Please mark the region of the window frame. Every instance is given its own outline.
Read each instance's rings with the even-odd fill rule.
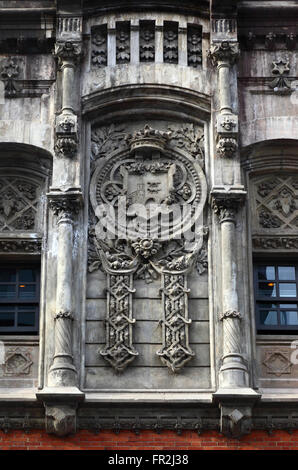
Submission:
[[[255,318],[257,334],[291,334],[298,333],[298,325],[283,325],[280,321],[280,314],[282,310],[289,310],[289,308],[285,309],[280,309],[279,304],[285,303],[297,305],[293,310],[297,311],[297,316],[298,316],[298,260],[293,261],[285,259],[282,260],[269,258],[261,259],[258,258],[253,261],[254,296],[255,312]],[[274,266],[275,272],[275,279],[271,281],[274,282],[279,294],[279,285],[285,283],[291,283],[296,284],[296,297],[284,297],[278,296],[270,298],[267,296],[258,295],[259,286],[257,285],[261,282],[258,278],[259,267],[264,265],[269,266]],[[273,309],[277,311],[277,317],[278,325],[269,325],[265,326],[260,320],[260,304],[267,304],[277,304],[278,306]],[[280,280],[278,274],[278,267],[282,267],[284,266],[293,266],[295,269],[295,280]],[[270,280],[266,281],[270,283]]]
[[[20,335],[24,334],[39,335],[39,322],[40,300],[40,263],[34,262],[18,262],[12,263],[0,263],[0,269],[16,269],[16,280],[13,282],[0,281],[0,285],[4,284],[7,285],[15,285],[18,290],[19,278],[19,271],[22,269],[31,269],[35,271],[36,278],[36,282],[30,282],[20,281],[23,283],[36,285],[36,294],[34,298],[28,300],[26,299],[19,299],[18,295],[12,300],[4,299],[0,299],[0,306],[14,307],[14,326],[4,327],[0,327],[0,335]],[[34,326],[17,326],[18,314],[18,308],[22,306],[28,306],[28,305],[32,306],[32,310],[35,309],[34,322]]]

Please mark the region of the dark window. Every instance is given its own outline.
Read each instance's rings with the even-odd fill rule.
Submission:
[[[298,276],[298,265],[289,263],[288,264],[258,263],[255,267],[254,279],[255,285],[256,313],[257,328],[258,332],[287,332],[295,330],[298,331],[298,288],[297,284]]]
[[[39,305],[39,292],[40,276],[39,267],[35,266],[21,265],[9,265],[5,266],[0,266],[0,333],[4,334],[8,333],[23,334],[38,334]]]

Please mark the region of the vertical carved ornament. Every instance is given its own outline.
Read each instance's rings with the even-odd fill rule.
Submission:
[[[154,21],[147,21],[149,22],[143,21],[145,22],[140,22],[140,62],[154,62],[155,58],[155,36]]]
[[[129,63],[130,61],[130,34],[129,23],[123,22],[117,24],[116,33],[116,60],[117,64],[122,64]]]
[[[172,22],[168,23],[165,23],[164,30],[164,54],[163,52],[164,59],[164,63],[172,63],[177,64],[178,62],[178,25]]]
[[[93,68],[98,68],[103,67],[107,65],[107,24],[93,30],[92,29],[91,43],[91,64]]]
[[[187,47],[188,65],[196,68],[202,64],[202,34],[201,29],[194,27],[189,26],[187,33]]]
[[[132,315],[132,296],[135,291],[133,284],[133,275],[137,266],[137,262],[131,257],[119,253],[112,253],[108,246],[101,243],[97,245],[99,255],[104,269],[107,274],[107,305],[106,328],[106,344],[105,348],[99,351],[100,355],[111,364],[114,369],[119,372],[123,371],[129,363],[133,361],[138,354],[133,345],[133,324],[136,322]]]
[[[174,372],[179,371],[194,355],[189,345],[189,326],[192,320],[188,318],[188,294],[190,291],[187,287],[187,279],[184,273],[176,274],[166,273],[162,273],[162,289],[161,287],[163,308],[162,331],[163,346],[157,353],[165,364]]]

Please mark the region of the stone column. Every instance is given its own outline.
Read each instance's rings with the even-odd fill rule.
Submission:
[[[78,376],[73,357],[73,324],[75,320],[73,300],[73,254],[74,222],[82,204],[82,194],[77,191],[70,191],[66,193],[54,192],[48,194],[49,206],[56,217],[58,236],[57,265],[56,278],[57,282],[56,293],[56,307],[54,317],[54,351],[52,363],[48,375],[48,386],[37,394],[37,398],[44,402],[46,410],[46,428],[48,432],[63,435],[75,432],[76,428],[76,410],[78,402],[84,400],[84,394],[77,388]]]
[[[221,414],[221,431],[226,435],[233,437],[238,437],[250,431],[251,423],[252,406],[259,396],[249,385],[249,374],[248,365],[244,355],[243,340],[241,323],[242,319],[238,301],[237,256],[236,223],[237,214],[246,199],[246,191],[212,191],[212,208],[217,215],[221,231],[221,251],[222,309],[218,318],[222,323],[222,359],[219,374],[219,388],[213,396],[215,402],[219,403]]]
[[[219,384],[221,388],[248,387],[248,373],[242,353],[242,342],[240,322],[241,322],[241,315],[239,311],[237,287],[237,263],[236,236],[235,232],[236,214],[239,208],[244,201],[245,192],[230,195],[225,198],[221,195],[217,194],[213,194],[212,205],[221,225],[221,249],[222,307],[220,318],[223,324],[223,353],[222,364],[219,375]]]
[[[56,43],[55,50],[55,54],[58,59],[58,65],[62,73],[62,88],[61,92],[62,96],[61,103],[61,111],[56,120],[56,143],[55,148],[56,156],[71,158],[76,155],[78,144],[78,129],[77,116],[75,110],[76,105],[75,78],[76,69],[78,65],[81,56],[82,50],[81,42],[60,41]]]
[[[232,108],[231,95],[230,91],[231,77],[230,69],[238,58],[239,56],[239,46],[237,42],[221,41],[222,42],[212,44],[208,56],[213,66],[217,66],[218,74],[219,110],[219,114],[217,116],[216,128],[217,132],[217,155],[224,158],[230,158],[235,156],[238,146],[237,142],[238,124],[238,116],[232,113]]]

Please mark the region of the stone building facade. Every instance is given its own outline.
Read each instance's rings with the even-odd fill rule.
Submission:
[[[41,429],[62,436],[82,430],[184,430],[219,430],[228,437],[239,437],[257,429],[294,429],[298,427],[297,395],[298,296],[297,292],[298,244],[298,187],[297,2],[216,0],[208,1],[41,0],[0,1],[0,346],[0,429]]]

